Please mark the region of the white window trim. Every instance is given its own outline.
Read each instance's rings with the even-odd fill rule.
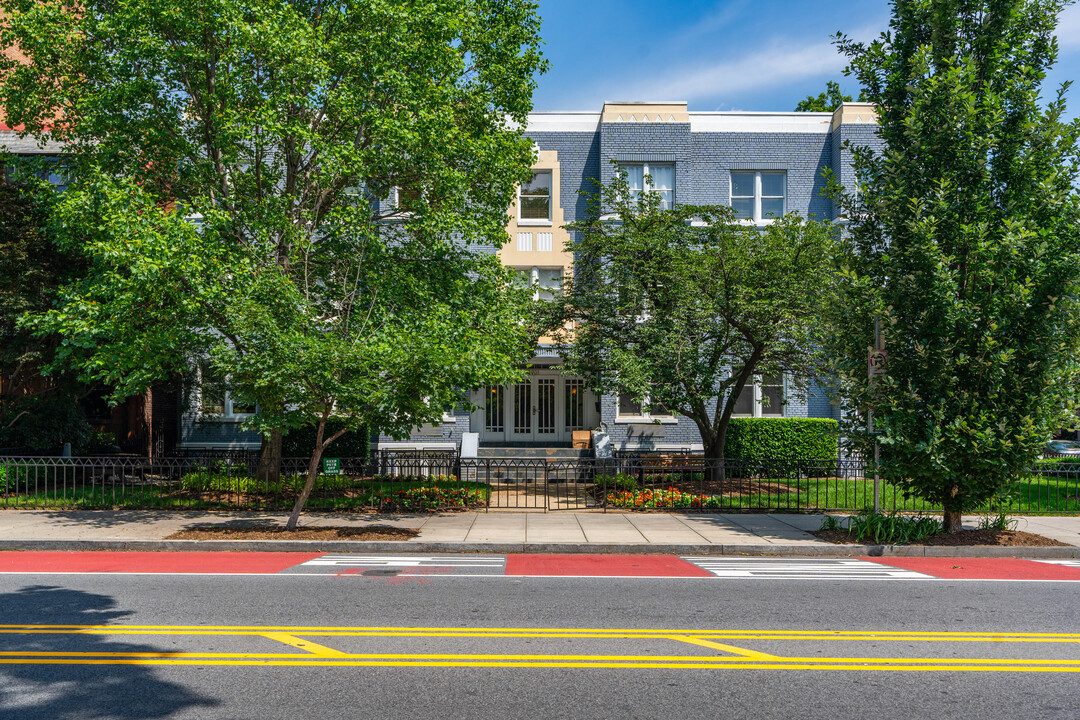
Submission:
[[[521,185],[518,185],[517,194],[517,224],[520,226],[553,226],[553,208],[555,192],[554,173],[553,169],[541,168],[534,168],[531,172],[535,174],[544,173],[548,173],[551,177],[551,193],[548,198],[548,215],[547,219],[526,219],[521,217]]]
[[[729,205],[733,205],[734,195],[734,181],[732,175],[736,173],[748,173],[753,172],[755,176],[754,185],[753,210],[753,219],[741,219],[737,221],[742,224],[750,226],[766,226],[776,222],[779,218],[775,217],[763,218],[761,209],[762,193],[761,176],[763,172],[773,174],[784,174],[784,206],[781,216],[786,215],[788,211],[787,205],[788,193],[788,171],[776,170],[755,171],[745,170],[730,170],[729,175]],[[749,196],[736,196],[743,199]],[[768,196],[774,199],[775,196]]]
[[[622,393],[616,393],[616,413],[615,424],[659,424],[663,425],[676,424],[680,421],[672,410],[670,414],[662,415],[654,415],[648,411],[644,411],[638,415],[622,415],[619,405],[619,397]],[[643,407],[648,407],[651,399],[647,396],[642,399],[641,403]]]
[[[643,169],[643,184],[642,193],[653,192],[661,192],[652,187],[651,181],[650,162],[625,162],[619,164],[625,173],[625,168],[632,166],[641,166]],[[672,176],[673,183],[670,189],[672,197],[671,202],[671,208],[675,207],[676,193],[676,171],[674,162],[658,162],[653,164],[667,167],[671,167],[673,171]]]
[[[731,417],[746,418],[759,418],[763,417],[768,418],[780,418],[787,417],[787,402],[782,402],[780,408],[780,414],[763,414],[763,406],[762,402],[763,394],[763,385],[761,376],[755,376],[753,384],[753,414],[733,413]],[[782,399],[786,394],[786,390],[787,386],[786,379],[782,376],[780,386]]]
[[[540,300],[540,293],[542,290],[554,293],[554,290],[541,286],[540,281],[540,270],[560,270],[560,283],[559,288],[561,291],[563,278],[565,278],[565,268],[560,266],[534,266],[530,268],[518,266],[517,269],[523,274],[529,272],[528,279],[529,284],[533,289],[533,294],[532,298],[535,302]]]
[[[229,390],[223,390],[223,414],[217,414],[203,412],[202,381],[202,370],[201,365],[198,369],[198,382],[194,400],[194,408],[197,416],[202,420],[229,422],[241,422],[258,414],[259,410],[257,402],[254,413],[234,413],[234,400]]]
[[[453,407],[449,411],[445,410],[442,412],[441,419],[438,423],[434,423],[440,425],[449,423],[451,424],[456,423],[457,418],[454,412]],[[424,401],[430,407],[430,397],[425,396]]]
[[[411,211],[405,210],[400,207],[400,188],[397,186],[393,186],[390,201],[394,215],[399,218],[410,218],[415,216],[415,211]]]

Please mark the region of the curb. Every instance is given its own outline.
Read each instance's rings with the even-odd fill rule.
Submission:
[[[825,557],[941,557],[1065,559],[1080,558],[1080,547],[962,546],[957,547],[811,544],[666,544],[512,543],[415,542],[411,541],[225,540],[0,540],[0,551],[134,551],[175,552],[179,551],[400,553],[581,554],[637,554],[735,556]]]

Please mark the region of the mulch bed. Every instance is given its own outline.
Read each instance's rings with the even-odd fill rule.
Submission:
[[[910,545],[937,546],[984,546],[1067,547],[1068,544],[1029,532],[1007,530],[967,529],[957,533],[934,536],[918,542],[906,543]],[[809,533],[822,540],[838,544],[871,544],[873,543],[856,541],[853,536],[842,530],[818,530]]]
[[[420,533],[413,529],[374,525],[365,527],[300,527],[290,532],[282,526],[225,526],[217,525],[193,527],[169,536],[165,539],[220,540],[339,540],[362,541],[401,541],[416,537]]]

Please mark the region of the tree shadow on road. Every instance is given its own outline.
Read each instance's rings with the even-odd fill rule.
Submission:
[[[0,655],[0,719],[115,718],[125,720],[168,717],[185,710],[204,707],[210,716],[219,701],[201,696],[184,686],[158,677],[157,668],[150,666],[109,664],[17,664],[10,655]],[[0,594],[0,625],[109,625],[128,615],[128,611],[118,609],[114,600],[106,595],[52,586],[36,585]],[[175,649],[128,641],[93,633],[67,634],[0,632],[0,649],[6,653],[40,653],[63,652],[98,653],[168,652]]]

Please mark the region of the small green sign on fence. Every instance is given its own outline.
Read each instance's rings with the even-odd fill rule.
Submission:
[[[322,469],[324,474],[329,475],[337,475],[341,474],[341,465],[340,458],[322,458]]]

